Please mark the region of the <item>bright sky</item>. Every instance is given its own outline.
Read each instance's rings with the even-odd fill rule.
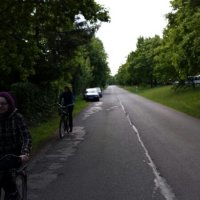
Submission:
[[[141,36],[145,37],[154,37],[156,34],[162,37],[162,33],[167,24],[167,20],[165,18],[165,14],[169,13],[172,10],[170,6],[170,0],[96,0],[96,2],[102,5],[109,10],[111,21],[110,23],[102,23],[102,24],[96,35],[103,43],[105,50],[108,55],[108,59],[109,67],[111,70],[111,74],[114,75],[117,73],[119,67],[126,62],[127,57],[130,52],[135,50],[136,48],[137,39]]]

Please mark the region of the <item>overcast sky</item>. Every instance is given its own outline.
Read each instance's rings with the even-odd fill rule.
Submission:
[[[98,3],[102,5],[108,9],[110,14],[111,19],[111,23],[103,23],[96,35],[103,43],[105,50],[108,55],[108,61],[112,76],[115,75],[120,65],[124,64],[129,53],[137,48],[136,47],[137,40],[140,36],[147,37],[152,37],[156,34],[162,36],[162,30],[167,26],[167,21],[164,16],[171,11],[170,0],[94,0]]]

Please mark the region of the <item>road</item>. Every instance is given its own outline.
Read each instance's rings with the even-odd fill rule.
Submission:
[[[74,121],[74,130],[72,134],[61,140],[58,137],[46,146],[31,162],[29,168],[29,182],[28,184],[29,200],[200,200],[200,130],[200,120],[176,111],[126,91],[116,86],[110,86],[103,92],[103,98],[98,102],[92,102],[90,106],[81,112]]]

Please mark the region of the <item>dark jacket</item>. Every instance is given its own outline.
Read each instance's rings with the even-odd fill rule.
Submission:
[[[69,92],[62,92],[60,95],[59,99],[59,103],[65,105],[63,106],[72,105],[74,102],[74,96],[72,92],[68,91]]]
[[[31,150],[32,144],[31,140],[31,136],[27,126],[22,115],[16,109],[8,116],[0,116],[0,155],[11,154],[19,155],[24,154],[29,154]]]

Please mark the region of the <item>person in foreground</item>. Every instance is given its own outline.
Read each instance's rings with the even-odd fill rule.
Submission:
[[[68,111],[69,115],[69,122],[70,132],[72,132],[73,128],[73,117],[74,101],[74,96],[72,92],[68,86],[65,86],[64,89],[64,91],[60,94],[59,99],[59,103],[65,106],[67,106]]]
[[[32,147],[31,136],[26,123],[25,122],[24,117],[20,114],[15,106],[15,102],[13,98],[10,93],[6,92],[0,92],[0,158],[8,154],[13,154],[19,156],[21,159],[22,163],[29,161],[29,155]],[[3,188],[5,192],[5,200],[19,200],[19,195],[17,191],[16,184],[16,169],[8,169],[6,170],[0,171],[0,188]]]

